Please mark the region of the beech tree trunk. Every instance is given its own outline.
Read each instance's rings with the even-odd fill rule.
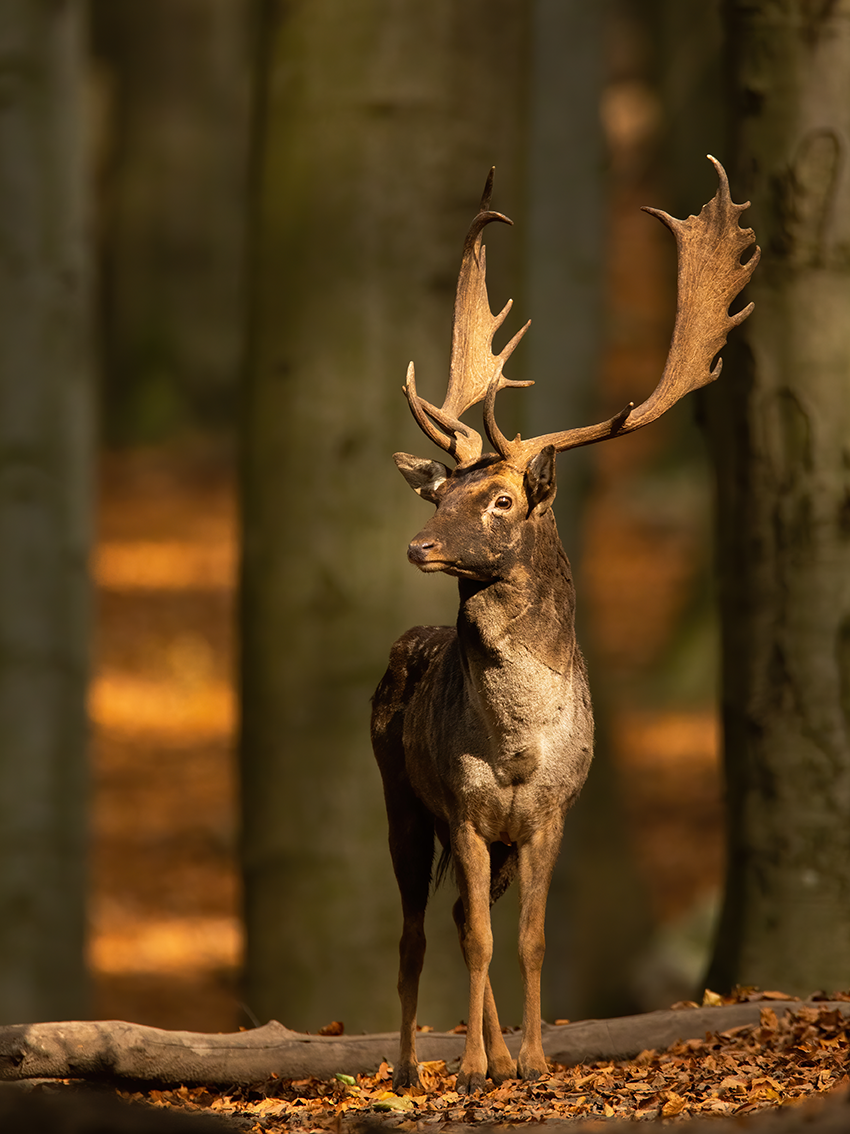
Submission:
[[[454,582],[420,576],[406,561],[405,547],[430,514],[392,466],[393,450],[438,454],[416,427],[400,389],[411,357],[423,394],[441,403],[447,378],[452,305],[463,240],[491,165],[498,165],[494,206],[519,220],[527,16],[520,0],[436,0],[427,4],[337,0],[268,1],[264,6],[251,282],[253,326],[244,415],[242,626],[243,857],[247,943],[245,1000],[253,1015],[311,1031],[337,1018],[350,1030],[396,1028],[400,902],[389,859],[383,795],[369,740],[369,703],[395,637],[417,622],[453,623],[458,603]],[[429,952],[423,984],[422,1022],[450,1026],[467,1011],[466,976],[450,914],[450,886],[429,914]],[[487,243],[493,304],[515,295],[522,261],[522,237],[502,226]],[[509,942],[504,964],[518,992],[515,945]]]
[[[798,993],[846,988],[850,980],[850,411],[850,3],[733,0],[727,13],[732,69],[737,165],[730,175],[734,199],[754,202],[743,223],[753,224],[765,255],[748,292],[757,309],[731,341],[724,375],[708,400],[719,488],[719,549],[723,645],[723,694],[729,834],[725,904],[709,983],[720,991],[737,982]]]
[[[0,591],[0,1021],[37,1021],[85,1014],[87,1005],[84,959],[86,828],[86,731],[85,698],[90,629],[87,566],[90,539],[92,366],[89,336],[90,292],[83,122],[83,5],[73,0],[0,0],[0,69],[4,82],[0,121]]]

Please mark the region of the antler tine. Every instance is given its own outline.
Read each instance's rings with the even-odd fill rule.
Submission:
[[[725,171],[716,159],[708,155],[718,174],[719,186],[715,197],[702,208],[699,215],[680,220],[652,207],[644,210],[659,219],[672,231],[677,243],[679,261],[677,314],[665,369],[655,391],[635,409],[632,402],[606,422],[525,440],[506,441],[495,427],[493,404],[497,390],[493,390],[485,408],[488,435],[503,457],[517,463],[527,460],[550,444],[559,452],[604,440],[639,429],[657,419],[685,395],[716,380],[723,364],[719,358],[713,370],[710,365],[725,344],[729,331],[743,322],[754,309],[752,303],[730,316],[728,308],[750,279],[761,257],[758,246],[744,264],[740,256],[756,242],[753,230],[739,228],[738,220],[750,203],[733,204]]]
[[[466,235],[458,280],[454,312],[450,373],[445,401],[439,409],[416,394],[413,366],[409,367],[405,392],[416,420],[427,436],[461,463],[472,462],[481,456],[483,445],[480,434],[458,420],[465,411],[485,398],[492,384],[512,384],[502,377],[503,367],[527,329],[528,322],[497,355],[492,353],[492,339],[512,308],[511,299],[497,315],[491,313],[486,285],[486,253],[483,244],[483,230],[491,222],[513,223],[507,216],[489,209],[495,168],[488,175],[479,210]]]
[[[473,429],[420,397],[416,392],[414,363],[410,361],[408,368],[405,386],[401,389],[407,398],[414,418],[424,433],[435,443],[446,451],[460,463],[464,461],[477,459],[481,454],[482,445],[480,435]]]

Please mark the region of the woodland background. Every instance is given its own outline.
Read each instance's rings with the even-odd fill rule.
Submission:
[[[394,1028],[398,901],[385,844],[383,800],[368,741],[369,699],[393,639],[413,622],[453,620],[454,586],[413,572],[403,552],[425,515],[390,463],[394,449],[426,452],[399,390],[409,358],[433,398],[447,370],[451,304],[462,240],[490,165],[497,165],[495,203],[517,226],[488,236],[490,299],[534,320],[510,373],[538,382],[513,411],[524,434],[598,420],[650,391],[661,372],[675,309],[675,256],[668,232],[638,210],[646,203],[686,217],[716,191],[706,150],[728,165],[734,201],[751,194],[770,285],[758,310],[789,326],[798,300],[778,301],[783,271],[815,295],[818,341],[829,338],[846,291],[846,127],[840,89],[826,90],[823,126],[793,113],[793,91],[741,79],[747,67],[791,66],[756,50],[759,27],[787,23],[811,65],[824,36],[846,50],[848,5],[679,3],[629,0],[406,4],[216,0],[91,0],[90,5],[0,0],[0,69],[7,92],[0,128],[0,245],[6,265],[0,285],[0,658],[0,1008],[5,1022],[106,1017],[195,1030],[230,1030],[272,1017],[311,1032],[337,1018],[353,1031]],[[763,541],[754,513],[736,514],[723,469],[742,475],[740,438],[763,351],[759,335],[726,350],[722,400],[692,399],[648,431],[560,459],[559,527],[578,576],[581,640],[589,659],[599,730],[598,761],[569,825],[548,911],[543,1015],[550,1019],[626,1013],[693,996],[706,976],[724,880],[716,566],[729,579],[728,524],[714,548],[707,421],[731,528]],[[794,656],[821,658],[836,724],[824,744],[814,784],[776,772],[729,777],[728,801],[772,800],[777,830],[793,832],[800,810],[817,833],[770,852],[802,929],[835,945],[829,959],[804,957],[802,972],[769,963],[754,981],[798,993],[850,987],[849,915],[836,913],[847,886],[850,595],[812,579],[794,617],[810,626],[830,607],[831,645],[767,646],[771,719],[796,736]],[[812,546],[801,479],[810,474],[821,499],[847,500],[850,459],[816,432],[826,416],[839,436],[846,421],[849,348],[837,341],[813,427],[790,380],[781,375],[767,419],[784,470],[766,513],[792,558]],[[444,893],[435,895],[420,1019],[450,1028],[464,1011],[466,980]],[[786,93],[763,135],[776,144],[784,225],[755,197],[770,161],[747,163],[747,123],[772,101],[763,91]],[[519,1019],[514,907],[508,897],[497,908],[496,995],[506,1022]],[[734,600],[756,624],[777,622],[765,587]],[[713,970],[728,985],[754,971],[721,959]],[[842,543],[826,555],[834,576],[850,578]],[[732,874],[759,857],[733,838]],[[788,159],[779,121],[805,126]],[[835,451],[839,488],[821,472],[818,454]],[[766,955],[777,923],[752,938]],[[790,333],[779,352],[800,354]]]

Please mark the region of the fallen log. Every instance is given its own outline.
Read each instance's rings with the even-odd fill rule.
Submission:
[[[253,1030],[222,1034],[170,1031],[122,1021],[76,1021],[0,1026],[0,1080],[67,1078],[97,1080],[129,1080],[156,1084],[217,1085],[251,1085],[276,1074],[279,1078],[332,1077],[336,1072],[351,1074],[374,1072],[383,1059],[392,1064],[397,1052],[398,1033],[351,1036],[319,1036],[294,1032],[274,1020]],[[706,1032],[718,1032],[759,1021],[763,1001],[713,1007],[658,1011],[634,1016],[543,1026],[543,1046],[549,1060],[565,1064],[631,1058],[648,1048],[662,1049],[679,1040],[703,1039]],[[419,1059],[452,1061],[460,1056],[465,1037],[452,1033],[422,1032],[416,1039]],[[778,1014],[808,1006],[835,1009],[850,1015],[850,1001],[783,1001],[771,1000],[768,1005]],[[519,1030],[505,1037],[509,1049],[516,1056],[521,1040]]]

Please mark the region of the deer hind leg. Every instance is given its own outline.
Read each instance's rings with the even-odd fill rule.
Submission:
[[[526,842],[518,847],[520,914],[519,939],[519,959],[524,988],[523,1037],[517,1065],[519,1077],[533,1080],[548,1072],[548,1064],[542,1048],[540,993],[540,979],[545,947],[544,925],[546,904],[552,873],[560,845],[562,830],[562,822],[554,820],[542,827]]]
[[[402,1014],[399,1057],[394,1070],[393,1088],[418,1085],[419,1081],[415,1044],[419,982],[426,948],[424,921],[429,891],[434,848],[433,818],[410,791],[403,800],[396,797],[388,807],[390,851],[401,897],[403,916],[403,926],[399,946],[399,965],[398,990]]]
[[[461,896],[455,904],[453,912],[470,978],[470,995],[466,1043],[457,1080],[457,1090],[461,1095],[483,1089],[487,1077],[498,1083],[515,1076],[515,1065],[508,1051],[503,1038],[488,973],[492,950],[492,932],[490,923],[491,861],[487,845],[468,824],[452,834],[452,852]]]

